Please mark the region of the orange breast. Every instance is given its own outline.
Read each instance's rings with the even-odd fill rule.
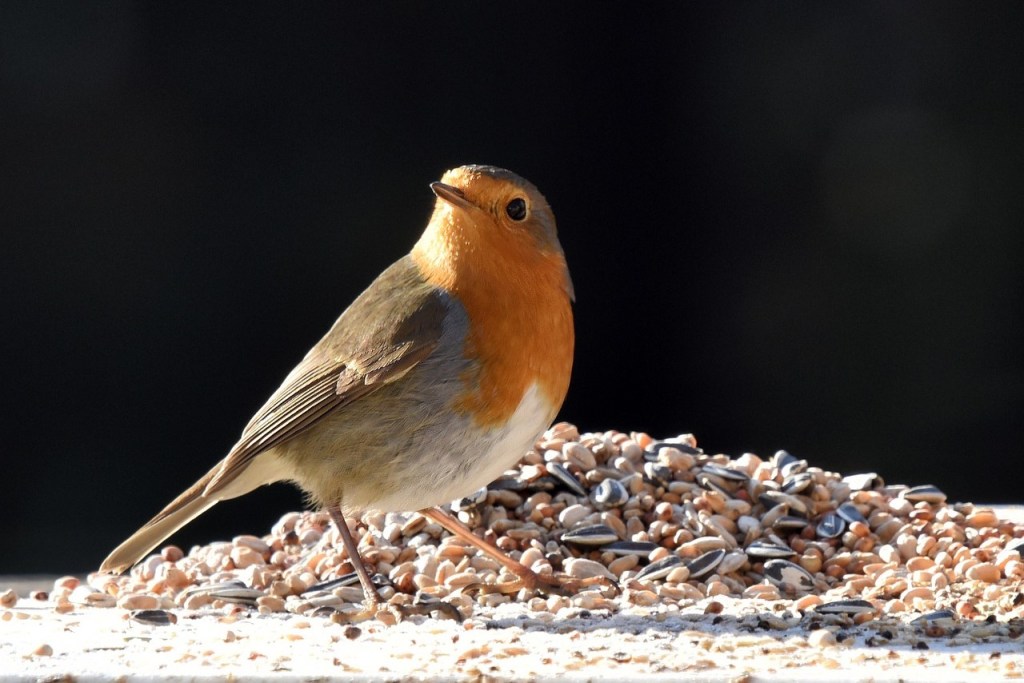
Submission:
[[[450,219],[423,237],[411,255],[428,281],[451,292],[465,306],[471,327],[467,336],[466,355],[478,361],[479,370],[466,379],[468,388],[457,407],[471,414],[478,426],[499,428],[509,420],[526,392],[535,384],[550,406],[549,423],[560,408],[568,388],[574,349],[574,332],[565,261],[561,251],[540,251],[530,235],[498,229],[478,229],[451,221]]]

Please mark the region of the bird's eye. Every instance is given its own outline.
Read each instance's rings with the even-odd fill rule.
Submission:
[[[527,212],[526,202],[521,198],[512,199],[506,206],[505,210],[508,216],[515,221],[521,221],[525,219]]]

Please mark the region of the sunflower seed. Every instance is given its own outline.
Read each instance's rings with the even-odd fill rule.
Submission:
[[[553,476],[546,475],[524,483],[523,493],[549,492],[553,492],[560,488],[567,486],[567,484],[558,479]]]
[[[696,478],[697,483],[703,488],[710,491],[715,491],[723,495],[732,498],[733,492],[727,486],[724,480],[714,475],[701,472]]]
[[[856,506],[851,503],[844,503],[837,508],[836,513],[841,518],[850,523],[859,522],[867,524],[868,521]]]
[[[904,493],[911,487],[905,485],[895,484],[877,487],[875,491],[879,492],[888,497],[891,498],[903,497]]]
[[[926,502],[932,504],[940,504],[946,501],[946,495],[936,487],[931,485],[921,485],[910,488],[903,492],[903,497],[913,502]]]
[[[739,482],[745,482],[750,478],[747,474],[741,471],[720,466],[713,463],[707,463],[702,466],[703,472],[714,475],[724,480]]]
[[[848,600],[839,600],[821,604],[815,607],[814,611],[823,614],[844,614],[853,615],[865,613],[871,613],[875,611],[874,605],[866,600],[854,599]]]
[[[854,474],[843,477],[841,481],[847,484],[852,491],[862,491],[875,489],[884,485],[884,481],[880,476],[873,472]]]
[[[668,575],[674,568],[683,564],[683,560],[674,554],[669,556],[650,564],[639,572],[634,578],[639,581],[652,581],[662,579]]]
[[[685,563],[690,572],[690,578],[697,578],[705,575],[717,568],[726,555],[726,551],[722,549],[716,549],[705,553],[698,557]]]
[[[609,478],[602,481],[595,487],[591,494],[592,499],[596,508],[600,510],[604,510],[623,505],[628,501],[629,497],[628,491],[619,481]]]
[[[148,610],[135,610],[130,613],[131,618],[142,623],[158,626],[175,624],[178,618],[173,613],[160,609],[150,609]]]
[[[611,553],[619,556],[632,555],[637,555],[642,558],[647,558],[651,552],[659,548],[658,544],[652,542],[624,541],[617,541],[604,546],[601,551]]]
[[[692,455],[699,455],[703,453],[701,449],[690,446],[688,442],[674,439],[665,439],[667,440],[655,441],[649,444],[645,450],[645,458],[649,460],[655,460],[660,449],[664,447],[671,447]]]
[[[230,581],[216,584],[210,584],[188,591],[186,595],[204,594],[214,599],[218,599],[226,602],[242,604],[255,604],[256,599],[266,594],[262,591],[250,588],[240,581]]]
[[[302,591],[302,595],[324,591],[331,591],[337,588],[342,588],[346,586],[356,586],[359,582],[359,575],[353,571],[349,571],[348,573],[340,575],[337,579],[321,582]],[[380,573],[375,573],[370,577],[370,581],[379,588],[382,586],[390,586],[391,583],[385,575]]]
[[[782,515],[772,526],[772,528],[782,530],[800,530],[808,526],[811,523],[806,518],[790,515]]]
[[[808,462],[805,460],[795,460],[788,463],[778,470],[784,478],[792,476],[796,474],[804,472],[808,466]]]
[[[845,520],[835,513],[826,513],[818,523],[815,530],[817,535],[821,538],[829,539],[838,537],[844,532],[846,525]]]
[[[548,462],[546,467],[549,474],[575,494],[582,497],[587,496],[587,492],[572,473],[562,465],[556,462]]]
[[[658,486],[667,487],[672,480],[673,476],[671,469],[656,462],[645,462],[643,468],[644,473],[647,479],[652,483]]]
[[[925,614],[913,619],[910,623],[915,626],[930,626],[947,627],[955,626],[958,621],[956,614],[952,610],[944,609]]]
[[[527,488],[527,483],[517,477],[503,476],[502,477],[490,483],[487,487],[490,490],[499,490],[522,491]]]
[[[784,450],[778,450],[771,460],[771,464],[779,473],[784,478],[803,472],[808,466],[807,461],[796,457]]]
[[[807,473],[799,473],[788,477],[784,481],[782,487],[783,492],[790,494],[798,494],[803,492],[814,485],[813,477]]]
[[[800,460],[785,450],[779,450],[772,456],[771,463],[774,468],[780,470],[784,467]]]
[[[764,575],[767,580],[785,590],[790,590],[806,592],[813,590],[814,586],[813,577],[804,569],[798,565],[783,559],[773,559],[767,561],[764,566]]]
[[[774,507],[775,505],[786,504],[792,512],[805,516],[808,510],[806,503],[797,496],[778,491],[766,490],[759,499],[768,507]]]
[[[749,544],[745,550],[748,556],[756,558],[765,558],[769,559],[778,558],[785,558],[795,556],[797,553],[790,547],[761,539],[757,539]]]
[[[614,530],[607,526],[602,524],[598,524],[580,528],[567,532],[562,535],[562,541],[578,545],[591,546],[600,546],[620,540],[618,536]]]
[[[450,509],[454,512],[469,510],[475,508],[486,501],[488,487],[483,487],[468,496],[452,501]]]

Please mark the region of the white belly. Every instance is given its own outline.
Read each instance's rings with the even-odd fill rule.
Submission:
[[[447,434],[434,435],[430,444],[424,445],[431,450],[431,457],[412,458],[402,474],[407,483],[392,495],[378,496],[369,507],[383,511],[411,511],[439,505],[467,495],[495,480],[506,470],[514,466],[533,446],[552,418],[550,405],[534,385],[527,391],[507,425],[498,430],[481,430],[467,421],[460,425],[453,425]],[[353,498],[361,498],[352,490]]]

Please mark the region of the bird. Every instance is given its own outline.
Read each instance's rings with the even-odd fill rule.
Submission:
[[[355,299],[251,419],[226,457],[108,555],[99,571],[122,574],[179,529],[217,503],[278,481],[290,481],[306,492],[312,503],[327,510],[363,588],[365,613],[372,616],[382,606],[346,520],[367,511],[416,511],[503,564],[523,587],[559,592],[572,579],[535,573],[475,534],[440,506],[482,488],[518,462],[553,421],[567,395],[574,355],[573,285],[550,205],[533,184],[509,170],[487,165],[467,165],[449,170],[429,186],[436,198],[430,220],[410,251],[385,270]]]

